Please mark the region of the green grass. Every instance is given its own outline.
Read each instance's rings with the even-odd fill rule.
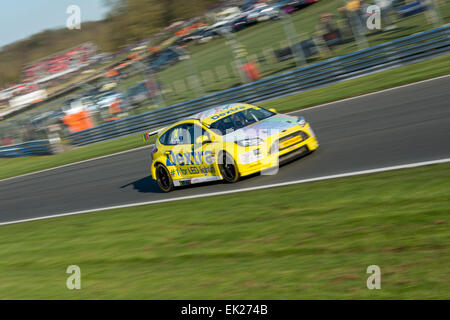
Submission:
[[[450,73],[450,55],[447,55],[426,61],[390,70],[356,79],[309,91],[283,98],[260,104],[263,106],[276,108],[280,112],[292,111],[310,106],[395,86]],[[141,134],[138,134],[79,148],[60,154],[51,156],[31,157],[12,159],[0,159],[0,179],[11,177],[75,162],[139,147],[146,145],[142,140]]]
[[[450,163],[424,167],[207,198],[152,205],[30,222],[0,227],[0,297],[4,299],[343,299],[450,299],[449,249]],[[69,264],[81,267],[81,290],[66,290],[66,271]],[[381,269],[381,290],[367,290],[368,265],[378,265]]]

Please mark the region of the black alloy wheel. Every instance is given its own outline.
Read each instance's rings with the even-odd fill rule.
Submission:
[[[231,156],[228,153],[224,152],[221,156],[222,161],[219,165],[220,172],[225,181],[229,183],[234,183],[238,181],[240,176],[235,162]]]
[[[159,163],[156,167],[156,176],[158,184],[161,190],[165,192],[169,192],[174,189],[172,188],[174,187],[172,179],[166,167]]]

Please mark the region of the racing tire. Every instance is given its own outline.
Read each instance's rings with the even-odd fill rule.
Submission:
[[[174,186],[173,181],[169,173],[169,172],[165,166],[161,164],[157,164],[155,170],[156,178],[158,185],[162,191],[167,192],[169,192],[173,190]]]
[[[224,181],[228,183],[234,183],[238,181],[240,177],[240,176],[236,163],[232,157],[228,154],[228,153],[224,152],[220,155],[222,161],[218,164],[220,172],[222,176]]]

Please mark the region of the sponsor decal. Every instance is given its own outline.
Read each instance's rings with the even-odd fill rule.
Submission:
[[[242,105],[243,106],[239,106],[227,109],[226,111],[216,114],[210,117],[211,120],[217,120],[231,114],[241,110],[244,110],[249,108],[248,106]]]
[[[283,149],[295,144],[302,141],[302,137],[300,136],[296,136],[292,138],[287,140],[280,143],[279,144],[279,149]]]
[[[166,166],[172,166],[179,165],[177,166],[194,165],[209,164],[213,164],[214,159],[211,151],[189,152],[181,152],[176,154],[172,151],[169,151],[166,162]]]
[[[183,175],[181,176],[192,175],[198,175],[202,174],[206,176],[207,175],[213,175],[215,174],[215,170],[213,166],[188,166],[190,167],[183,168],[179,168],[171,169],[170,172],[171,176],[176,176]]]
[[[198,177],[190,179],[184,180],[174,180],[174,185],[177,186],[182,186],[199,183],[211,181],[215,181],[220,180],[223,178],[220,176],[209,176],[205,177]]]
[[[203,177],[193,178],[191,179],[191,183],[199,183],[203,182],[214,181],[221,180],[221,178],[217,176],[209,176],[207,177]]]

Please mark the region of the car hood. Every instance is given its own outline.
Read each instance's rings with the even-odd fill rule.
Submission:
[[[223,140],[227,142],[231,142],[248,139],[257,138],[257,137],[264,140],[271,136],[278,135],[279,133],[298,125],[298,121],[297,117],[282,114],[278,114],[248,126],[227,134],[223,136]]]

